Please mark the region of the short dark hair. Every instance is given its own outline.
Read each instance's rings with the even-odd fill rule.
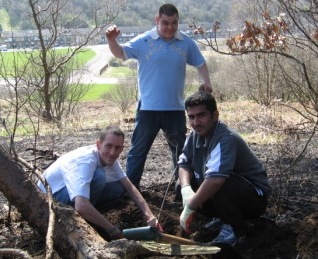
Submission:
[[[112,134],[114,135],[123,137],[123,139],[125,138],[125,134],[124,133],[120,128],[119,126],[114,125],[110,125],[106,127],[100,132],[99,136],[99,140],[103,142],[108,134]]]
[[[196,106],[201,105],[205,105],[207,109],[208,110],[212,113],[217,110],[217,106],[215,98],[210,94],[204,91],[199,91],[194,93],[187,98],[185,102],[185,106],[186,110],[190,107],[190,108]]]
[[[174,5],[170,4],[165,4],[163,5],[159,8],[159,16],[162,16],[163,14],[169,16],[175,15],[176,14],[179,19],[179,14],[178,10]]]

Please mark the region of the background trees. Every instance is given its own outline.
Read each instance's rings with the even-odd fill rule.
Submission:
[[[214,20],[219,20],[223,24],[227,23],[228,17],[228,13],[232,5],[232,1],[228,0],[223,1],[219,0],[212,1],[196,0],[198,1],[186,0],[173,0],[168,3],[176,4],[180,12],[181,23],[188,23],[188,21],[194,18],[198,21],[203,22],[211,22]],[[154,16],[158,10],[159,6],[165,3],[159,0],[150,1],[135,0],[133,1],[126,1],[126,5],[122,8],[122,12],[116,17],[116,24],[119,26],[141,26],[154,24]],[[27,1],[20,1],[19,3],[15,3],[15,8],[5,8],[1,9],[1,5],[5,7],[8,3],[15,1],[8,1],[0,0],[0,13],[4,14],[1,18],[10,16],[12,21],[11,24],[5,19],[0,21],[4,26],[7,31],[10,27],[17,30],[18,29],[35,29],[35,24],[28,19],[22,19],[24,12],[22,11],[27,9]],[[72,23],[77,23],[80,28],[89,28],[94,24],[91,9],[92,11],[92,4],[95,5],[99,1],[79,0],[73,0],[72,11],[77,14]]]
[[[245,76],[244,84],[248,87],[250,97],[262,104],[269,105],[276,99],[291,100],[296,100],[302,104],[309,114],[314,115],[317,113],[317,77],[313,71],[317,61],[318,32],[316,11],[318,7],[316,1],[283,1],[251,1],[244,2],[240,1],[240,5],[234,2],[232,6],[240,6],[240,8],[233,9],[231,21],[236,21],[237,28],[241,28],[238,33],[230,36],[226,41],[226,45],[220,44],[220,39],[216,38],[210,38],[208,33],[204,32],[209,28],[203,28],[199,25],[194,23],[193,29],[203,37],[202,43],[218,53],[236,58],[236,69],[241,77]],[[242,18],[246,20],[242,24]],[[240,25],[237,21],[241,21]]]

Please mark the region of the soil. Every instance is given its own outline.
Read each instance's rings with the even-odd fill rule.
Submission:
[[[273,188],[273,194],[270,198],[268,209],[262,217],[249,223],[249,230],[245,242],[233,248],[224,247],[218,255],[176,256],[170,258],[232,258],[261,259],[278,258],[282,259],[303,258],[318,258],[318,186],[317,182],[318,162],[315,144],[308,146],[307,150],[298,163],[289,170],[284,170],[293,160],[292,152],[297,153],[299,147],[304,144],[309,135],[305,133],[295,139],[295,135],[286,136],[284,146],[273,144],[260,144],[249,141],[250,146],[259,158],[263,161],[267,168]],[[140,187],[143,195],[158,218],[165,232],[172,235],[187,237],[202,243],[210,241],[216,236],[203,227],[210,220],[199,215],[197,219],[197,231],[190,237],[184,236],[179,227],[179,216],[182,210],[182,203],[175,198],[173,170],[170,152],[163,134],[159,133],[149,153]],[[0,217],[0,248],[18,248],[28,251],[33,257],[44,258],[45,244],[44,237],[39,236],[36,231],[29,227],[13,206],[8,219],[8,204],[5,197],[1,194]],[[125,229],[145,226],[145,222],[137,207],[128,199],[124,199],[115,203],[112,208],[99,208],[104,215],[121,229]],[[100,122],[91,122],[75,131],[65,133],[63,138],[52,135],[49,139],[61,139],[53,151],[59,154],[66,152],[79,146],[94,143],[97,135],[102,126],[107,125]],[[126,135],[126,147],[120,159],[121,163],[124,168],[133,128],[133,121],[127,117],[113,117],[111,122],[120,124]],[[95,113],[98,111],[102,112],[110,109],[105,104],[97,102],[80,107],[79,115],[84,109],[88,121],[93,117],[100,117]],[[236,129],[240,132],[256,131],[253,127],[254,121],[249,118],[235,123]],[[31,155],[29,151],[25,151],[32,145],[26,139],[17,144],[25,156]],[[39,148],[42,153],[48,150],[48,137],[39,137]],[[52,160],[43,159],[41,165],[44,169]],[[138,258],[167,258],[167,256],[141,256]],[[0,258],[12,258],[7,255]]]

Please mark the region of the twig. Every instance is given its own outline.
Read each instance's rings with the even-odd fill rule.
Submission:
[[[34,173],[43,184],[45,186],[47,193],[49,208],[49,217],[48,228],[46,238],[46,259],[53,258],[54,254],[54,250],[53,246],[54,246],[53,238],[54,234],[55,218],[54,206],[51,188],[50,187],[46,180],[42,175],[39,169],[37,168],[31,167],[33,166],[23,159],[17,156],[14,158],[20,163],[29,169]]]
[[[318,125],[318,120],[316,120],[316,121],[311,134],[304,147],[300,154],[296,157],[284,171],[286,172],[293,166],[297,163],[299,159],[303,154],[306,150],[308,146],[316,132]]]
[[[161,212],[163,208],[166,198],[168,191],[172,183],[178,169],[177,161],[176,160],[176,165],[173,172],[172,176],[169,182],[166,190],[165,193],[160,209],[157,217],[158,221],[159,222],[161,221],[159,221],[161,213]],[[178,145],[176,145],[176,151],[175,149],[176,155],[176,159],[178,159],[177,156]],[[168,141],[169,141],[166,135],[165,136]]]
[[[178,168],[178,166],[176,166],[174,170],[171,178],[169,182],[166,190],[165,193],[160,209],[157,217],[157,218],[160,223],[160,218],[161,212],[163,208],[166,198],[168,191],[175,176],[176,172]]]
[[[4,248],[0,248],[0,255],[17,256],[23,258],[30,259],[32,258],[28,253],[22,250],[18,249],[12,249]]]

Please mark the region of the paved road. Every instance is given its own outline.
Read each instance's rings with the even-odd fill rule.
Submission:
[[[100,72],[102,68],[106,66],[108,62],[113,56],[108,47],[108,45],[104,44],[105,45],[100,45],[88,46],[91,48],[96,52],[96,56],[90,61],[86,64],[84,69],[78,74],[82,75],[80,77],[80,82],[84,84],[104,84],[108,83],[109,84],[118,82],[118,79],[114,78],[108,78],[100,76]],[[1,94],[1,88],[3,89],[6,85],[6,84],[5,80],[1,79],[0,80],[0,96]],[[78,80],[77,76],[75,76],[73,80],[77,82]]]
[[[82,76],[81,81],[81,83],[94,84],[111,83],[115,83],[119,80],[115,78],[108,78],[100,76],[100,73],[103,68],[108,64],[108,62],[113,56],[108,47],[109,46],[105,44],[103,45],[99,45],[91,46],[92,49],[96,52],[96,56],[90,61],[86,64],[84,68],[85,72],[84,76]]]

